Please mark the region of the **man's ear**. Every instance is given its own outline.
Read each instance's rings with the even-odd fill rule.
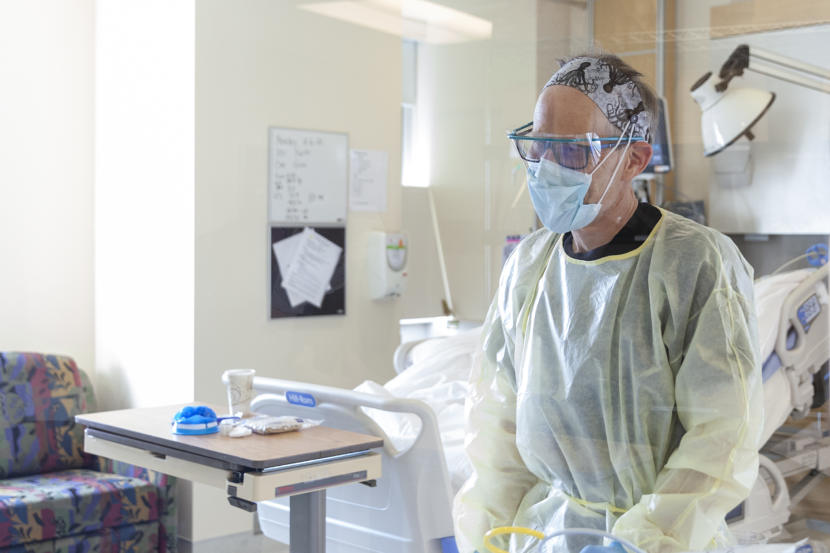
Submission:
[[[648,165],[653,153],[651,145],[646,142],[638,141],[631,144],[628,151],[627,161],[623,169],[623,180],[628,181],[640,174]]]

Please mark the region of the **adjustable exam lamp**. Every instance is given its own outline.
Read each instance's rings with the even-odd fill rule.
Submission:
[[[701,125],[705,157],[711,156],[721,151],[743,136],[754,139],[751,128],[767,111],[775,98],[774,93],[757,89],[747,88],[726,91],[730,81],[737,76],[741,76],[746,69],[830,94],[830,82],[814,79],[811,75],[830,81],[830,70],[746,45],[740,45],[735,49],[721,68],[717,80],[710,71],[702,76],[691,88],[691,94],[702,110]]]

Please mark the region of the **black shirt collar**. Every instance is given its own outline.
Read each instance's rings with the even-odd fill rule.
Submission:
[[[563,246],[566,254],[572,258],[587,261],[597,260],[607,256],[627,253],[639,247],[648,237],[662,217],[661,211],[656,207],[648,203],[639,203],[638,207],[625,225],[612,239],[609,243],[589,251],[577,253],[573,251],[573,239],[571,231],[563,235]]]

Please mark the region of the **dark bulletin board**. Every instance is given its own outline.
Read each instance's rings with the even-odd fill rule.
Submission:
[[[345,315],[345,227],[320,227],[310,226],[320,235],[341,247],[342,251],[330,281],[330,289],[325,294],[319,308],[308,302],[304,302],[296,306],[292,307],[282,283],[283,278],[273,250],[273,245],[281,240],[302,232],[305,227],[270,227],[270,241],[269,245],[270,259],[270,315],[271,319],[287,317],[329,315]]]

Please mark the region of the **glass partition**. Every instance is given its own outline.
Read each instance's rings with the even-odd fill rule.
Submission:
[[[380,229],[405,231],[409,242],[407,291],[391,305],[370,304],[352,290],[350,337],[338,343],[349,362],[362,363],[374,351],[373,367],[390,358],[375,346],[394,349],[390,319],[402,320],[407,342],[431,334],[450,334],[479,327],[496,295],[504,261],[526,236],[542,228],[528,194],[528,169],[506,134],[532,120],[537,97],[564,57],[603,50],[617,55],[641,73],[660,99],[661,127],[654,134],[655,162],[631,183],[638,199],[725,233],[737,246],[731,267],[752,267],[755,290],[748,275],[741,276],[755,298],[766,419],[755,414],[747,424],[756,429],[768,424],[760,479],[753,479],[753,494],[728,515],[731,527],[744,541],[790,541],[809,536],[822,544],[830,535],[827,474],[830,469],[830,437],[827,369],[830,356],[829,299],[826,262],[830,219],[830,63],[830,4],[803,0],[777,3],[766,0],[367,0],[350,2],[298,1],[292,16],[324,39],[336,32],[360,57],[335,63],[337,44],[306,41],[305,57],[284,56],[283,64],[296,74],[314,74],[314,91],[330,86],[329,76],[313,73],[322,65],[343,84],[353,78],[344,65],[373,85],[355,89],[324,115],[312,101],[300,118],[285,117],[284,126],[336,127],[348,131],[355,145],[372,129],[373,148],[388,150],[393,181],[386,214],[349,216],[349,252],[364,248],[362,233]],[[634,338],[653,328],[650,347],[661,353],[663,334],[670,332],[669,317],[659,305],[628,326],[622,314],[631,297],[621,292],[619,318],[600,321],[607,333],[576,332],[563,323],[536,347],[549,352],[573,339],[587,356],[613,337],[623,353],[645,348]],[[679,412],[673,372],[659,406],[625,420],[633,424],[668,411],[672,424],[685,425],[693,416]],[[699,259],[690,257],[640,277],[675,279],[704,272]],[[589,290],[593,273],[584,273],[584,301],[566,316],[589,314],[608,305],[601,290]],[[627,388],[614,380],[615,402],[652,377],[651,367],[611,367],[613,376],[628,370],[642,378]],[[302,98],[287,95],[284,79],[270,82],[268,102],[284,97],[293,117]],[[703,371],[741,356],[728,348],[699,362]],[[352,252],[350,287],[366,275],[364,258]],[[691,394],[705,412],[724,387]],[[535,315],[528,308],[511,330],[533,328]],[[738,315],[708,342],[727,343]],[[664,360],[674,371],[691,353],[684,351]],[[551,293],[544,308],[563,311],[564,299]],[[750,342],[757,337],[754,318],[742,326]],[[676,315],[683,324],[700,316],[699,308]],[[406,351],[398,350],[396,369],[407,367]],[[687,478],[704,478],[705,469],[692,468]],[[729,244],[717,234],[701,231],[718,244]],[[227,202],[215,202],[216,213],[227,214]],[[460,417],[464,396],[453,398]],[[394,43],[394,63],[384,57]],[[297,42],[308,36],[293,28]],[[215,43],[217,57],[226,45]]]
[[[404,46],[405,90],[414,89],[403,103],[404,160],[402,220],[413,241],[411,260],[418,273],[401,303],[402,315],[434,330],[438,323],[426,317],[450,316],[471,324],[482,321],[498,287],[501,264],[520,238],[541,227],[528,197],[525,166],[506,138],[506,132],[531,120],[537,95],[563,58],[594,49],[616,54],[642,73],[660,97],[663,126],[655,138],[655,161],[634,184],[638,198],[695,220],[730,236],[754,270],[755,280],[796,270],[815,271],[826,258],[830,221],[830,68],[826,56],[830,41],[827,9],[811,10],[811,2],[780,4],[751,0],[727,2],[712,0],[587,0],[487,1],[443,0],[437,3],[489,24],[489,32],[454,40],[408,39]],[[766,387],[767,400],[780,396],[789,417],[767,444],[764,455],[775,466],[761,471],[772,492],[730,514],[734,527],[753,539],[775,541],[810,535],[821,541],[830,537],[830,508],[820,499],[830,488],[819,483],[830,466],[821,456],[830,455],[827,370],[830,348],[826,325],[800,335],[818,354],[813,358],[782,354],[797,366],[783,367],[792,386],[798,379],[812,400],[793,410],[796,392],[784,384]],[[758,314],[761,332],[785,334],[799,324],[808,329],[815,312],[829,310],[826,276],[799,297]],[[790,491],[783,526],[760,524],[766,498],[780,499],[782,475]],[[765,363],[786,340],[762,353]],[[757,290],[767,295],[766,281]],[[774,372],[768,364],[765,379]]]

